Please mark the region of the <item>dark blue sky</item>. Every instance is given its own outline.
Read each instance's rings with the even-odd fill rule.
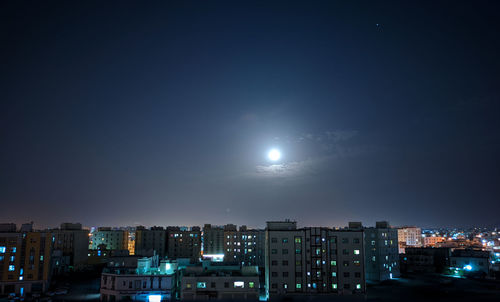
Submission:
[[[445,226],[500,225],[500,5],[495,1],[422,1],[410,3],[403,1],[234,2],[202,1],[33,2],[5,1],[0,4],[0,204],[0,221],[23,222],[33,220],[40,226],[54,226],[64,221],[79,221],[86,225],[189,225],[234,223],[260,227],[267,220],[291,218],[303,225],[342,225],[354,219],[369,225],[384,219],[396,225]],[[283,156],[278,163],[270,163],[265,154],[273,147],[279,148]]]

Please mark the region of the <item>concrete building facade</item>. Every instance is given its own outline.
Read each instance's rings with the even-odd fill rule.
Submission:
[[[296,222],[289,221],[267,222],[265,249],[265,278],[267,294],[271,300],[275,297],[280,297],[288,295],[303,295],[353,294],[365,292],[364,249],[363,230],[342,229],[338,230],[322,227],[311,227],[296,229]]]
[[[384,222],[376,222],[376,226],[371,228],[365,228],[365,260],[366,280],[369,281],[377,282],[400,277],[399,257],[398,248],[398,230],[394,228],[391,228],[388,222],[382,221]]]

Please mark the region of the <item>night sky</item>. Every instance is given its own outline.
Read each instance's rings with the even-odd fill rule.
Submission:
[[[35,222],[35,227],[55,226],[64,221],[80,222],[87,226],[242,224],[262,228],[267,220],[295,219],[303,226],[341,226],[352,220],[372,225],[379,220],[388,220],[394,225],[445,226],[500,225],[500,3],[496,1],[394,1],[317,1],[226,1],[139,1],[135,2],[83,1],[1,1],[0,12],[0,222]],[[273,164],[267,157],[267,151],[278,147],[283,157]]]

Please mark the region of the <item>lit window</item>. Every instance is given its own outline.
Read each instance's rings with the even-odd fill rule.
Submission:
[[[191,289],[189,288],[193,288],[192,287],[191,283],[187,283],[186,286],[186,288]]]
[[[197,282],[197,288],[204,288],[202,289],[206,288],[206,282]]]
[[[249,288],[254,288],[254,282],[249,282]]]
[[[295,237],[295,243],[301,243],[301,237]]]
[[[19,279],[21,282],[23,280],[23,276],[20,276]]]
[[[296,289],[301,289],[301,283],[297,283],[296,285]]]
[[[15,266],[13,265],[9,265],[8,271],[9,270],[10,271],[14,271],[15,270]]]
[[[337,284],[335,283],[332,284],[332,289],[337,289]]]
[[[285,289],[289,288],[288,287],[288,286],[285,282],[283,285],[284,290]]]
[[[355,255],[359,255],[360,254],[360,250],[354,250],[354,253]]]
[[[233,285],[235,289],[236,288],[244,288],[244,281],[235,281]]]
[[[11,256],[10,258],[10,262],[14,262],[15,260],[15,256]]]
[[[17,248],[16,247],[12,247],[11,249],[11,253],[16,253]]]
[[[359,266],[360,265],[360,261],[358,260],[354,260],[353,263],[354,261],[354,265]]]
[[[0,253],[5,253],[6,251],[6,247],[4,246],[0,246]]]
[[[336,266],[337,264],[335,260],[332,260],[331,263],[332,266]]]
[[[336,277],[337,275],[337,273],[335,272],[330,273],[332,274],[332,277]]]
[[[361,289],[361,284],[356,284],[356,289]]]

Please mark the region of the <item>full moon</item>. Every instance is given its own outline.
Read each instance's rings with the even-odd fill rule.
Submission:
[[[273,150],[270,150],[268,154],[268,158],[272,161],[276,161],[280,159],[281,158],[281,154],[279,150],[275,149],[271,149]]]

